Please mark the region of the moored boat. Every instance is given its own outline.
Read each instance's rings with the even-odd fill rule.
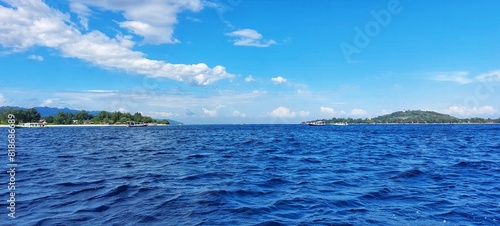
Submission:
[[[17,128],[47,128],[47,126],[43,123],[24,123],[20,124],[14,126]]]
[[[128,121],[127,123],[127,127],[145,127],[149,125],[142,122],[140,122]]]
[[[324,126],[327,124],[323,121],[314,121],[316,122],[311,122],[307,124],[310,126]]]

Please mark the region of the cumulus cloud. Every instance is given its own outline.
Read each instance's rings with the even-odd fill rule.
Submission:
[[[37,55],[31,55],[27,58],[30,59],[39,61],[43,61],[45,59],[41,56]]]
[[[349,112],[343,111],[345,110],[335,111],[333,108],[329,107],[322,107],[324,106],[320,107],[320,112],[325,114],[333,116],[334,115],[338,117],[346,116],[355,117],[360,117],[368,115],[368,111],[367,113],[365,110],[358,108],[353,109]]]
[[[0,94],[0,106],[4,106],[7,105],[7,101],[4,97],[3,94]]]
[[[491,106],[486,105],[488,106],[474,107],[469,108],[465,106],[452,106],[448,108],[445,112],[446,114],[457,115],[463,117],[469,117],[486,116],[495,114],[499,111],[498,110]]]
[[[323,113],[330,114],[334,114],[334,109],[329,107],[322,107],[324,106],[320,107],[320,111]]]
[[[275,84],[282,84],[287,82],[287,79],[284,78],[280,76],[273,78],[270,80]]]
[[[42,107],[60,107],[61,105],[60,100],[54,99],[47,99],[43,101],[40,105]]]
[[[232,115],[235,117],[242,117],[242,118],[246,117],[246,114],[241,112],[237,110],[234,110]]]
[[[91,10],[85,5],[79,2],[73,1],[70,4],[70,10],[75,13],[76,13],[80,24],[84,29],[85,30],[89,30],[88,23],[88,18],[91,14]]]
[[[197,85],[209,85],[218,80],[234,77],[222,66],[216,66],[212,69],[203,63],[193,64],[172,64],[162,61],[147,59],[143,53],[131,50],[133,44],[129,36],[118,36],[114,38],[110,38],[103,33],[95,30],[82,34],[70,19],[69,14],[65,14],[48,6],[43,1],[8,1],[11,8],[0,5],[0,41],[0,45],[15,52],[21,52],[33,47],[39,46],[57,49],[64,57],[76,58],[107,69],[117,69],[125,71],[131,74],[138,74],[153,78],[164,78],[191,83]],[[146,41],[156,43],[175,42],[167,33],[161,37],[168,37],[170,41],[158,37],[153,33],[160,32],[157,24],[149,24],[150,20],[167,21],[171,24],[176,23],[175,15],[182,10],[187,9],[193,10],[202,9],[195,3],[198,1],[167,1],[161,4],[156,1],[124,4],[119,1],[72,1],[80,4],[81,17],[85,17],[83,6],[91,5],[106,10],[112,10],[124,12],[125,18],[132,18],[120,24],[143,36]],[[140,30],[138,24],[155,27],[151,34],[149,29]],[[158,12],[155,7],[166,11]],[[140,10],[133,9],[136,5]],[[147,17],[143,21],[140,17]]]
[[[461,84],[466,84],[474,82],[474,80],[472,79],[467,78],[467,77],[469,74],[469,72],[462,71],[458,71],[456,72],[451,72],[437,73],[431,77],[432,80],[439,81],[455,82]]]
[[[204,108],[202,108],[204,114],[210,117],[216,117],[217,115],[217,109],[211,110]]]
[[[286,107],[281,106],[277,108],[270,113],[268,114],[273,117],[284,118],[293,118],[297,116],[304,117],[308,117],[310,114],[310,112],[306,111],[300,111],[297,113]]]
[[[350,113],[353,117],[354,116],[358,117],[365,116],[368,114],[365,110],[361,109],[352,109]]]
[[[297,113],[292,111],[288,108],[281,106],[277,108],[270,113],[270,116],[284,118],[291,118],[296,117]]]
[[[241,29],[228,33],[225,34],[228,36],[236,38],[233,41],[235,46],[244,46],[263,47],[268,47],[277,43],[273,40],[264,40],[262,35],[255,30],[251,29]]]
[[[176,0],[154,1],[129,1],[125,3],[121,1],[105,0],[70,0],[70,9],[78,15],[81,25],[88,30],[88,18],[92,13],[92,9],[106,11],[112,11],[121,13],[125,20],[117,22],[119,26],[126,29],[130,32],[144,38],[144,43],[153,44],[178,43],[179,41],[173,37],[174,26],[178,23],[177,16],[180,12],[186,11],[199,12],[203,7],[203,3],[199,0],[188,0],[180,1]]]
[[[490,72],[478,75],[476,78],[479,81],[485,82],[488,81],[500,81],[500,70],[495,70]]]
[[[44,101],[43,101],[41,105],[42,106],[50,106],[53,102],[53,100],[52,99],[48,99]]]

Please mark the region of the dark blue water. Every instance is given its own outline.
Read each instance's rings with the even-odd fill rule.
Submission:
[[[1,225],[500,225],[500,125],[363,125],[312,127],[301,125],[212,125],[198,126],[128,128],[117,127],[17,129],[18,153],[16,219],[11,221],[7,216],[7,202],[3,201],[0,213]],[[8,174],[1,173],[2,200],[8,200],[7,186]],[[1,128],[1,146],[7,147],[7,128]],[[3,152],[1,169],[7,170],[7,153]]]

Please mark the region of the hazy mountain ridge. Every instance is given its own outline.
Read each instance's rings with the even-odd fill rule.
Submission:
[[[72,109],[66,108],[68,107],[63,108],[47,107],[32,107],[40,113],[41,117],[56,116],[58,112],[70,113],[75,114],[81,110]],[[0,110],[7,109],[11,109],[26,110],[30,108],[28,108],[13,106],[2,106],[4,107],[0,107]],[[101,111],[87,111],[91,115],[95,116]]]

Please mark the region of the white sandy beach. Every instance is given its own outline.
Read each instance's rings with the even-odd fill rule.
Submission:
[[[54,127],[125,127],[128,125],[124,124],[115,125],[101,124],[86,124],[84,125],[46,125],[47,128]],[[166,124],[158,124],[156,125],[148,125],[148,127],[163,126],[170,126]],[[0,125],[0,127],[9,127],[9,125]]]

